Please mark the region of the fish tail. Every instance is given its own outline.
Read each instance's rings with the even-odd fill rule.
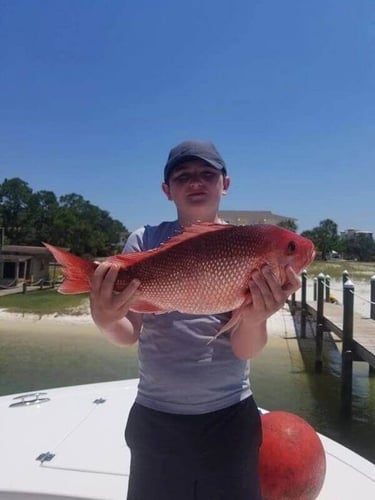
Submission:
[[[58,289],[59,292],[63,294],[75,294],[84,293],[90,291],[90,281],[89,279],[97,266],[95,263],[83,259],[67,251],[44,242],[43,244],[53,255],[57,262],[63,266],[63,270],[64,280],[62,284]]]

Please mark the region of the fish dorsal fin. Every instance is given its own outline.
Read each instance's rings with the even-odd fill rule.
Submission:
[[[163,252],[182,243],[195,238],[203,234],[218,231],[226,231],[234,225],[214,223],[196,223],[192,225],[184,227],[181,233],[173,236],[160,246],[157,248],[141,252],[128,253],[112,256],[108,258],[108,262],[119,264],[123,268],[127,268],[152,256]]]

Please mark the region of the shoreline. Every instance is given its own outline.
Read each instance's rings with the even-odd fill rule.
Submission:
[[[9,312],[3,309],[0,309],[0,322],[10,322],[19,321],[25,323],[36,323],[40,324],[43,323],[48,324],[55,323],[79,325],[90,325],[97,328],[90,314],[88,313],[73,315],[57,314],[59,313],[41,315],[30,313],[23,313]],[[268,319],[273,324],[273,317],[278,315],[283,312],[289,314],[289,307],[286,305]]]
[[[75,324],[90,324],[95,327],[95,325],[90,314],[85,313],[83,314],[72,315],[58,314],[59,313],[41,315],[29,313],[21,313],[9,312],[3,309],[0,309],[0,321],[21,321],[31,323],[42,322],[44,323],[53,322]]]
[[[0,340],[10,335],[20,337],[38,336],[40,340],[45,339],[47,342],[49,337],[69,338],[73,337],[76,338],[85,337],[88,333],[91,338],[97,337],[112,345],[112,347],[117,349],[120,347],[110,343],[112,342],[101,332],[94,322],[90,314],[72,315],[63,315],[55,314],[43,315],[16,313],[11,313],[0,309]],[[271,316],[268,320],[268,337],[269,341],[273,338],[295,337],[295,330],[291,313],[287,304],[282,309]]]

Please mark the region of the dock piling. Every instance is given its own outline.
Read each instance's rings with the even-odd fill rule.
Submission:
[[[347,280],[349,280],[349,274],[347,270],[344,270],[342,274],[342,280],[343,290],[342,303],[344,303],[344,287]]]
[[[325,302],[329,303],[330,301],[330,276],[327,274],[325,277]]]
[[[301,338],[305,338],[306,336],[306,316],[307,312],[306,303],[306,299],[307,277],[307,271],[305,270],[304,269],[301,275],[301,310],[301,331],[300,329],[301,334]]]
[[[352,383],[353,361],[353,333],[354,311],[354,286],[351,280],[347,279],[344,283],[343,296],[343,333],[342,356],[341,398],[341,413],[345,416],[350,417],[352,410]]]
[[[322,361],[323,339],[323,330],[324,314],[323,310],[324,298],[324,281],[325,277],[323,273],[319,273],[317,280],[317,307],[316,330],[316,343],[315,366],[315,370],[318,374],[322,372]]]

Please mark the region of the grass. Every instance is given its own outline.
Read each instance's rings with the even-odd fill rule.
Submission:
[[[337,260],[322,261],[316,260],[311,264],[307,270],[309,276],[316,276],[320,273],[328,275],[333,279],[341,280],[344,271],[348,271],[351,281],[364,281],[369,282],[372,276],[375,275],[375,262],[360,262]]]
[[[42,290],[30,291],[24,294],[20,293],[0,297],[0,308],[9,312],[22,313],[31,313],[40,315],[53,314],[61,314],[77,315],[81,314],[88,309],[88,294],[70,295],[64,295],[60,294],[54,289],[46,289]]]

